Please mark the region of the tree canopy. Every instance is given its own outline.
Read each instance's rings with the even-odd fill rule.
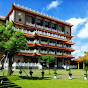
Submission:
[[[19,53],[21,49],[22,50],[28,49],[27,48],[27,41],[25,36],[22,35],[24,34],[20,31],[15,31],[13,27],[13,23],[8,21],[6,24],[7,25],[4,25],[0,24],[0,54],[5,54],[7,56],[8,60],[8,75],[11,75],[12,69],[12,58],[14,55]]]
[[[23,37],[23,33],[20,31],[15,31],[13,28],[13,23],[11,22],[7,22],[6,26],[1,24],[0,25],[0,53],[4,53],[4,55],[7,51],[8,52],[13,55],[18,53],[20,50],[24,50],[27,49],[27,41],[24,35]]]

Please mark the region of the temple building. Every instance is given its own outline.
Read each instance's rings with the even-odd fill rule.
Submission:
[[[74,25],[71,25],[71,24],[61,20],[47,15],[34,10],[32,10],[26,7],[21,6],[17,4],[12,4],[12,6],[10,10],[5,18],[0,18],[0,23],[3,24],[4,24],[8,21],[6,20],[14,22],[13,23],[14,28],[17,32],[19,30],[25,33],[22,35],[26,36],[26,37],[28,41],[28,47],[30,47],[26,50],[21,50],[18,55],[15,55],[14,58],[14,62],[27,62],[32,63],[30,62],[37,63],[41,61],[42,55],[51,54],[49,55],[54,55],[56,56],[55,60],[55,64],[56,64],[58,68],[61,67],[63,66],[61,65],[70,65],[71,61],[74,57],[71,54],[74,50],[70,47],[76,43],[73,43],[71,39],[74,37],[71,34],[71,27]],[[50,65],[53,66],[53,64]]]

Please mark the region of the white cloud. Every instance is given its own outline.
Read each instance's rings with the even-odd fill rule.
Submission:
[[[71,47],[76,51],[72,52],[72,54],[75,58],[79,58],[80,56],[84,56],[84,51],[88,52],[88,43],[84,44],[79,41],[77,41],[75,45]]]
[[[73,25],[74,25],[72,28],[72,34],[76,32],[76,30],[78,27],[79,26],[83,24],[83,23],[87,21],[87,18],[83,18],[83,19],[79,17],[80,18],[72,18],[68,20],[65,21],[68,22],[72,24]]]
[[[85,27],[81,29],[77,35],[79,38],[88,38],[88,21],[85,25]]]
[[[62,1],[59,1],[55,0],[57,1],[53,1],[47,6],[47,10],[52,9],[50,8],[54,8],[61,4]]]

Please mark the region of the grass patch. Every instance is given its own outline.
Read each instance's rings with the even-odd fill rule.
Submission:
[[[80,80],[69,80],[55,79],[45,80],[47,79],[41,79],[35,78],[33,79],[24,77],[22,78],[18,76],[11,76],[13,77],[9,76],[7,78],[15,84],[23,88],[87,88],[88,86],[88,81]],[[11,79],[14,78],[16,79]]]

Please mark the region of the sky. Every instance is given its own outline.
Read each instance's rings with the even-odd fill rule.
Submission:
[[[77,58],[84,55],[84,51],[86,51],[87,53],[88,49],[88,0],[0,0],[0,16],[4,16],[5,17],[9,11],[12,5],[12,3],[20,4],[22,6],[30,8],[34,10],[35,9],[37,11],[50,15],[63,20],[68,22],[74,25],[72,28],[72,35],[75,37],[71,39],[73,40],[72,41],[76,43],[76,44],[71,47],[76,51],[72,53],[73,57],[74,55],[76,59]]]

